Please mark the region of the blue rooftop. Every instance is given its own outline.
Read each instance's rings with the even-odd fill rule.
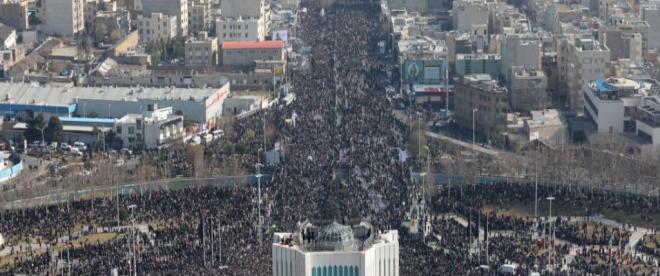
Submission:
[[[617,91],[617,89],[608,84],[605,80],[597,80],[593,82],[595,83],[597,92],[613,92]]]
[[[62,117],[61,116],[60,121],[64,123],[88,123],[109,124],[114,124],[117,120],[113,118],[101,118],[81,117]]]

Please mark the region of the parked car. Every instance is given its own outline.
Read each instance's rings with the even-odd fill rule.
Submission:
[[[74,147],[81,151],[81,152],[87,150],[87,146],[82,142],[77,142],[79,141],[75,142],[74,141],[73,147]]]
[[[68,144],[66,143],[62,143],[59,145],[59,149],[64,152],[69,150],[72,147]]]
[[[75,156],[83,156],[83,155],[82,151],[78,150],[80,149],[76,147],[72,147],[71,149],[70,147],[70,153]]]

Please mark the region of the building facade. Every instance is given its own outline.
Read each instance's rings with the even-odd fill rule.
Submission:
[[[455,71],[456,75],[461,76],[469,75],[474,74],[486,74],[490,75],[492,79],[498,79],[501,73],[501,56],[497,54],[457,54],[455,64]]]
[[[28,5],[28,0],[0,0],[0,23],[10,26],[20,31],[29,30]]]
[[[366,275],[399,276],[399,254],[398,233],[395,229],[379,233],[371,224],[364,222],[349,226],[336,223],[320,227],[307,223],[300,224],[298,233],[274,233],[272,249],[273,262],[273,276],[326,276],[335,275],[358,276]]]
[[[566,36],[559,41],[557,53],[557,62],[559,77],[560,91],[566,91],[563,95],[570,109],[576,113],[580,114],[584,111],[583,93],[589,89],[589,83],[596,80],[605,79],[606,65],[610,60],[610,52],[608,48],[597,41],[589,38],[583,38],[572,36]]]
[[[512,66],[519,66],[527,69],[536,70],[541,70],[542,44],[538,36],[531,33],[527,33],[523,34],[506,34],[502,42],[501,56],[502,60],[501,64],[502,68],[501,71],[503,74],[507,83],[510,81],[511,72]]]
[[[618,134],[627,131],[635,131],[634,117],[637,107],[641,105],[643,96],[639,93],[640,83],[634,80],[619,78],[610,78],[605,80],[597,80],[589,83],[589,88],[584,94],[584,115],[591,120],[596,127],[598,133]]]
[[[211,67],[217,65],[218,55],[217,39],[214,37],[208,37],[208,33],[202,31],[197,39],[188,39],[185,43],[185,65],[192,67]]]
[[[284,43],[281,41],[238,41],[236,42],[226,42],[222,43],[222,65],[227,66],[251,66],[255,65],[255,60],[281,60],[285,57],[283,51]]]
[[[183,142],[185,134],[183,123],[183,116],[178,116],[173,113],[172,107],[158,108],[157,105],[149,105],[147,111],[140,114],[128,114],[117,120],[114,131],[119,139],[121,139],[123,147],[135,149],[156,149],[165,147],[171,144]]]
[[[146,42],[167,41],[177,36],[177,17],[159,13],[152,13],[148,16],[138,15],[138,30],[141,42]]]
[[[493,80],[489,75],[482,74],[464,76],[459,78],[455,85],[456,92],[455,99],[455,118],[457,123],[461,128],[473,130],[477,133],[489,139],[494,138],[507,126],[507,115],[509,111],[509,106],[507,93],[507,89],[498,85],[497,81]]]
[[[45,2],[45,16],[46,22],[42,26],[42,31],[47,34],[65,36],[73,36],[84,31],[85,25],[84,8],[85,8],[83,0],[49,0]]]
[[[210,0],[188,0],[188,19],[189,33],[197,33],[203,31],[211,32],[213,20],[212,8],[212,4]]]
[[[220,44],[226,41],[255,41],[259,40],[258,19],[254,18],[230,18],[224,17],[216,20],[216,33]]]
[[[527,69],[523,67],[512,67],[512,71],[509,88],[511,107],[513,111],[528,111],[545,108],[547,101],[547,94],[546,92],[548,84],[547,78],[542,70]]]
[[[141,5],[143,15],[147,16],[153,13],[161,13],[177,19],[176,26],[176,31],[177,35],[183,37],[188,36],[189,32],[188,4],[188,0],[141,0],[142,7]]]
[[[656,30],[660,29],[660,3],[653,5],[646,5],[641,8],[641,18],[648,23],[650,32],[649,30],[648,34],[647,45],[649,50],[654,49],[660,50],[660,32]]]

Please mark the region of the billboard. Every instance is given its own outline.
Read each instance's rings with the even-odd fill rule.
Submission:
[[[405,83],[420,84],[440,84],[446,81],[447,59],[434,59],[432,60],[405,60],[403,68],[403,75]]]
[[[278,31],[273,31],[272,36],[272,40],[280,40],[284,42],[287,42],[288,40],[288,31],[286,30],[276,30]]]

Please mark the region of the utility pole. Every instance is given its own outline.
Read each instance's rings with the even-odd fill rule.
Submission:
[[[215,258],[214,251],[213,234],[213,222],[214,221],[210,220],[211,222],[209,226],[211,237],[211,261],[212,267],[214,264],[214,256]]]
[[[262,225],[261,206],[261,187],[260,180],[263,175],[260,173],[260,169],[263,165],[261,163],[257,163],[255,166],[257,172],[256,176],[258,181],[258,234],[259,244],[263,243],[262,242]]]

